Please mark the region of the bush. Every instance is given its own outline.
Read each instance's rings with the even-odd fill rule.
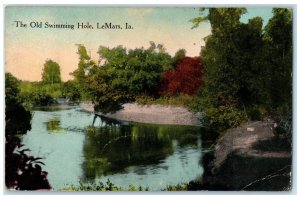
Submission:
[[[193,96],[188,95],[184,94],[180,94],[182,95],[172,96],[164,96],[157,98],[155,98],[147,96],[140,96],[136,97],[136,101],[138,104],[145,105],[151,105],[156,104],[170,106],[180,106],[184,107],[189,108],[189,106],[192,102],[194,100]]]
[[[247,121],[247,116],[245,112],[239,110],[233,106],[228,107],[222,106],[216,108],[212,107],[205,110],[204,114],[205,114],[204,120],[204,124],[205,124],[213,129],[220,131],[224,130],[228,128],[231,128],[239,126],[242,122]]]
[[[24,101],[32,106],[48,106],[57,103],[55,99],[62,96],[61,88],[61,84],[54,84],[52,85],[35,82],[21,82],[20,85],[21,91],[20,95],[23,100]]]

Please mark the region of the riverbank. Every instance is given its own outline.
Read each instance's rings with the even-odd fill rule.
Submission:
[[[101,116],[122,121],[158,124],[164,124],[183,125],[187,125],[200,126],[201,124],[200,120],[202,116],[201,117],[201,113],[194,113],[182,107],[169,106],[155,105],[140,105],[136,103],[127,103],[123,105],[123,109],[120,110],[115,113],[103,114],[99,112],[94,112],[94,108],[92,103],[81,103],[80,106],[83,110],[94,113]]]
[[[272,122],[268,122],[255,121],[229,130],[220,138],[216,144],[214,152],[206,154],[202,160],[205,167],[202,183],[203,189],[212,190],[245,190],[268,191],[286,191],[291,190],[291,144],[285,139],[280,138],[274,135],[272,126],[274,126]]]

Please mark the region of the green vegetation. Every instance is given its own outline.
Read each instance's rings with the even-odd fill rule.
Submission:
[[[51,105],[56,103],[56,99],[63,96],[62,89],[61,77],[60,72],[60,68],[59,64],[50,59],[45,62],[42,74],[42,81],[38,82],[28,82],[24,81],[20,82],[20,97],[27,105],[28,106],[46,106]]]
[[[63,188],[62,191],[149,191],[149,188],[144,188],[140,186],[138,187],[132,186],[134,185],[129,185],[129,187],[127,188],[119,187],[115,185],[108,179],[106,183],[100,182],[99,183],[87,184],[87,185],[80,183],[80,186],[75,186],[73,185],[69,187]]]
[[[110,48],[100,46],[98,52],[100,59],[97,66],[94,61],[92,61],[83,45],[78,45],[79,62],[78,67],[72,74],[82,93],[95,104],[95,109],[103,113],[114,112],[120,109],[125,102],[133,102],[139,96],[145,96],[145,98],[151,98],[156,99],[160,97],[159,91],[162,83],[161,81],[162,75],[166,72],[172,72],[185,56],[185,50],[181,49],[176,52],[174,57],[172,57],[167,53],[165,48],[160,44],[156,45],[154,42],[150,42],[150,47],[146,49],[142,48],[130,49],[129,50],[121,46]],[[178,92],[172,91],[178,95],[182,94]],[[197,63],[193,68],[198,66]],[[171,86],[173,82],[169,82]],[[179,104],[185,103],[184,101]]]
[[[80,91],[80,85],[75,82],[70,80],[68,81],[63,83],[62,86],[61,90],[62,94],[62,97],[67,98],[73,102],[80,102],[82,95],[82,93]]]
[[[186,94],[180,94],[182,95],[172,96],[162,96],[158,98],[156,98],[149,96],[140,96],[136,97],[135,102],[136,102],[141,105],[158,105],[156,104],[167,106],[176,106],[187,107],[189,108],[193,106],[190,104],[194,102],[194,97]]]
[[[42,74],[42,82],[45,84],[49,84],[60,83],[61,81],[60,68],[59,64],[55,62],[52,60],[46,60],[46,62],[45,62]]]
[[[101,182],[97,183],[87,184],[80,183],[80,185],[78,186],[71,185],[71,186],[63,188],[61,191],[150,191],[148,187],[145,188],[140,186],[138,187],[131,185],[127,187],[119,187],[115,185],[108,179],[106,183]],[[196,184],[193,182],[189,183],[188,183],[173,185],[169,185],[165,188],[162,188],[161,191],[189,191],[198,190],[197,188],[198,184]]]
[[[151,46],[147,49],[139,48],[141,49],[128,50],[121,46],[116,47],[111,49],[106,47],[100,46],[98,53],[105,64],[99,67],[94,65],[89,68],[88,75],[84,84],[86,89],[90,95],[92,101],[95,105],[95,109],[104,113],[113,112],[120,109],[123,103],[133,101],[136,95],[151,95],[159,83],[162,71],[171,67],[171,56],[167,54],[162,46],[151,43]]]
[[[50,84],[45,84],[41,82],[20,82],[20,96],[28,105],[33,106],[46,106],[51,105],[56,103],[55,99],[62,96],[62,92],[61,89],[62,85],[60,83]]]
[[[6,137],[15,135],[16,134],[24,134],[29,130],[31,129],[31,125],[30,121],[32,117],[30,110],[29,110],[24,106],[25,104],[21,97],[20,96],[19,81],[13,75],[9,73],[5,73],[5,128],[5,133]]]
[[[278,8],[273,10],[274,15],[263,30],[262,25],[262,20],[259,16],[249,20],[248,23],[240,23],[240,16],[246,12],[246,8],[208,8],[208,15],[203,15],[192,20],[196,27],[202,22],[207,20],[211,23],[212,34],[205,39],[206,45],[201,51],[201,55],[205,68],[204,87],[200,91],[194,109],[205,114],[205,122],[210,126],[219,130],[237,126],[248,119],[253,119],[260,118],[267,113],[272,116],[272,114],[286,115],[291,114],[292,86],[291,82],[292,62],[292,31],[291,10]],[[199,9],[203,12],[206,9]]]

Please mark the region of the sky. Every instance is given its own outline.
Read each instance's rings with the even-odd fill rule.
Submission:
[[[205,45],[203,38],[210,34],[210,26],[209,22],[201,24],[197,29],[190,29],[193,25],[190,20],[200,15],[197,8],[189,7],[153,7],[141,8],[113,7],[109,8],[99,7],[61,7],[7,6],[5,9],[5,32],[4,34],[5,72],[10,72],[19,79],[31,81],[40,81],[43,66],[47,59],[51,59],[59,64],[61,68],[61,74],[63,81],[72,79],[70,73],[77,68],[78,62],[77,48],[76,44],[84,44],[91,56],[95,60],[99,59],[97,53],[99,46],[115,47],[121,45],[129,49],[137,48],[141,47],[148,48],[150,40],[158,44],[163,44],[169,54],[173,55],[178,50],[184,48],[187,52],[187,56],[199,56],[201,47]],[[251,18],[258,16],[262,17],[265,25],[272,15],[272,7],[251,7],[246,14],[242,16],[241,21],[246,22]],[[121,25],[124,29],[97,29],[97,23],[102,24],[109,23]],[[75,25],[75,29],[57,28],[45,28],[46,21],[50,24],[62,24]],[[90,24],[95,29],[77,29],[78,23]],[[31,27],[35,22],[42,23],[42,28]],[[20,23],[17,25],[16,21],[22,21],[27,27],[20,27]],[[125,29],[126,22],[131,25],[134,29]]]

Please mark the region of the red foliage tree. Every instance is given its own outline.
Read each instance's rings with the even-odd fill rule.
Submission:
[[[162,95],[172,95],[181,94],[196,95],[198,90],[203,83],[203,80],[204,68],[202,64],[201,59],[200,57],[184,57],[179,63],[175,69],[169,70],[167,71],[162,75],[160,88],[159,89],[159,94]]]

